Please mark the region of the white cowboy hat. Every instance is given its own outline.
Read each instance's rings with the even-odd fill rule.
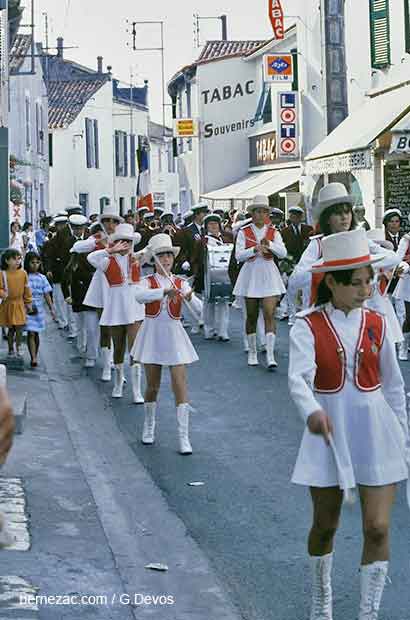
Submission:
[[[82,215],[76,214],[74,214],[69,217],[69,223],[74,226],[77,226],[82,227],[87,225],[88,221],[86,217]]]
[[[394,208],[386,210],[383,216],[383,224],[385,223],[386,219],[393,216],[397,216],[401,218],[402,218],[402,214],[400,210],[397,208]]]
[[[256,195],[253,199],[252,203],[249,204],[247,208],[248,212],[252,212],[254,210],[258,208],[262,208],[268,211],[270,211],[271,207],[270,208],[268,196],[264,195]]]
[[[117,227],[115,231],[111,236],[111,240],[114,242],[121,240],[131,241],[137,244],[141,242],[141,235],[134,231],[133,225],[121,223]]]
[[[384,254],[370,255],[368,238],[366,232],[362,227],[351,231],[332,234],[322,238],[321,242],[323,259],[319,262],[312,265],[311,271],[317,273],[344,270],[356,269],[370,265],[385,258]]]
[[[160,233],[153,236],[150,240],[147,247],[146,246],[147,256],[151,256],[151,262],[153,262],[153,257],[158,255],[162,253],[172,253],[176,259],[180,251],[180,247],[171,245],[173,244],[171,238],[168,234]]]
[[[122,223],[124,221],[122,217],[118,214],[114,206],[112,205],[105,205],[102,212],[99,216],[98,220],[100,223],[105,219],[111,219],[115,220],[119,223]]]
[[[330,207],[340,204],[347,204],[352,206],[354,202],[354,198],[349,195],[344,185],[338,182],[333,182],[326,185],[320,190],[318,198],[318,203],[314,211],[315,219],[318,221],[323,212]]]
[[[205,202],[200,202],[196,204],[192,206],[191,205],[191,210],[194,214],[195,213],[198,211],[204,210],[209,211],[209,208],[207,203]]]

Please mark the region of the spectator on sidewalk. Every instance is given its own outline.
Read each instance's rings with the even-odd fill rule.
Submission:
[[[20,226],[19,222],[15,221],[10,224],[10,245],[9,247],[16,250],[22,254],[24,251],[24,246],[23,237]]]
[[[8,349],[9,355],[15,355],[20,356],[20,349],[22,337],[22,331],[26,321],[26,311],[31,311],[32,297],[28,282],[28,275],[21,267],[22,258],[20,252],[14,249],[8,249],[1,255],[1,265],[0,298],[2,302],[0,306],[0,326],[4,327],[8,327]]]
[[[27,331],[27,343],[31,361],[31,368],[37,367],[37,360],[40,343],[40,334],[45,328],[44,299],[50,310],[52,318],[56,321],[56,315],[51,296],[52,288],[46,277],[41,272],[41,261],[38,255],[34,252],[28,252],[25,258],[24,268],[28,275],[28,279],[33,298],[33,303],[32,312],[27,315],[26,329]]]

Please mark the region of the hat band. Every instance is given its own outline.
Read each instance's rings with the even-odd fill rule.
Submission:
[[[370,254],[361,256],[350,259],[341,259],[330,261],[325,261],[319,266],[324,267],[335,267],[344,265],[349,266],[358,263],[366,262],[371,260]]]

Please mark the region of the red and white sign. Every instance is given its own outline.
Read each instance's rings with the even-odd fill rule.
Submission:
[[[277,133],[278,153],[278,158],[290,158],[295,159],[299,157],[299,119],[298,94],[296,91],[278,92],[278,129]]]
[[[264,79],[265,83],[280,82],[284,82],[288,83],[293,81],[293,58],[292,54],[265,54],[263,57]]]
[[[281,0],[268,0],[269,6],[269,17],[272,27],[274,33],[275,39],[279,40],[284,39],[284,15]]]

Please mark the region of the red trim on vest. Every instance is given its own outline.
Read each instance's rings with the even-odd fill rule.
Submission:
[[[332,323],[326,312],[322,310],[313,313],[305,318],[311,329],[315,340],[316,365],[315,390],[320,393],[336,393],[343,388],[346,377],[346,356],[344,348]],[[354,367],[354,381],[357,388],[361,391],[374,391],[380,388],[381,384],[379,352],[383,344],[385,333],[385,322],[381,314],[363,308],[360,331],[356,347]]]
[[[115,255],[111,255],[109,259],[109,263],[105,273],[109,286],[114,287],[123,286],[127,281],[125,278],[122,268]],[[140,281],[140,266],[138,262],[132,260],[131,254],[128,258],[128,276],[130,279],[129,283],[136,284]]]
[[[182,299],[179,295],[174,299],[167,298],[167,308],[169,315],[172,319],[179,320],[181,319]],[[161,310],[162,300],[155,301],[145,304],[146,317],[155,318],[160,314]],[[150,289],[157,289],[161,287],[155,275],[152,275],[147,278],[150,284]],[[183,279],[177,277],[173,277],[173,281],[177,289],[182,290]]]
[[[387,291],[390,281],[389,279],[384,273],[380,272],[378,277],[377,280],[377,287],[380,294],[380,295],[384,297],[387,292]]]
[[[258,243],[253,229],[251,223],[242,229],[244,233],[245,237],[245,249],[249,249],[255,247]],[[270,242],[273,242],[275,238],[276,232],[275,228],[269,224],[264,239]],[[265,256],[264,254],[263,258],[269,261],[273,260],[273,256]],[[256,256],[250,258],[247,260],[252,261],[256,259]]]

